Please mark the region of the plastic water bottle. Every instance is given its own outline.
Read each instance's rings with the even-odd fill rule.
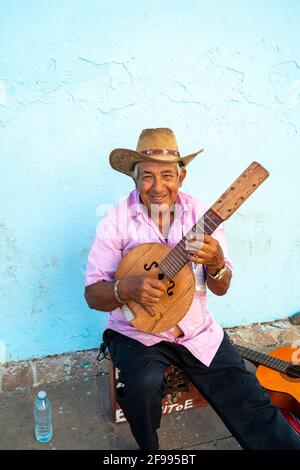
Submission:
[[[45,391],[39,391],[37,398],[34,403],[34,413],[35,429],[35,433],[36,439],[40,442],[47,442],[51,440],[53,434],[52,419],[52,410],[51,403],[47,397]]]

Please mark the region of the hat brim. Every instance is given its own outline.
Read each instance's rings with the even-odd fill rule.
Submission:
[[[109,158],[110,164],[112,168],[129,176],[131,176],[134,168],[136,164],[140,162],[157,161],[167,163],[175,163],[179,162],[184,166],[186,166],[198,155],[204,151],[204,149],[200,149],[200,150],[194,153],[181,158],[169,155],[146,155],[142,153],[132,150],[128,149],[114,149],[110,154]]]

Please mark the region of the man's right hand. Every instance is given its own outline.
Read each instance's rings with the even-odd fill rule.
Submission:
[[[145,277],[139,276],[140,277],[124,279],[119,282],[118,290],[119,296],[123,301],[129,300],[133,300],[141,305],[145,307],[150,307],[159,302],[166,292],[166,287],[164,283],[154,278],[149,277]]]

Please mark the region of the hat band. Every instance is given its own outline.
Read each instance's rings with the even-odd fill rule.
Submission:
[[[175,156],[180,157],[180,153],[179,152],[175,150],[161,149],[151,149],[149,150],[145,150],[140,152],[140,153],[148,155],[156,155],[160,154],[167,155],[171,155]]]

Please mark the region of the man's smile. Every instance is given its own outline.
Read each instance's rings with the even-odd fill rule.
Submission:
[[[152,202],[153,201],[154,203],[158,203],[164,200],[167,196],[168,195],[157,196],[159,195],[151,195],[150,197]]]

